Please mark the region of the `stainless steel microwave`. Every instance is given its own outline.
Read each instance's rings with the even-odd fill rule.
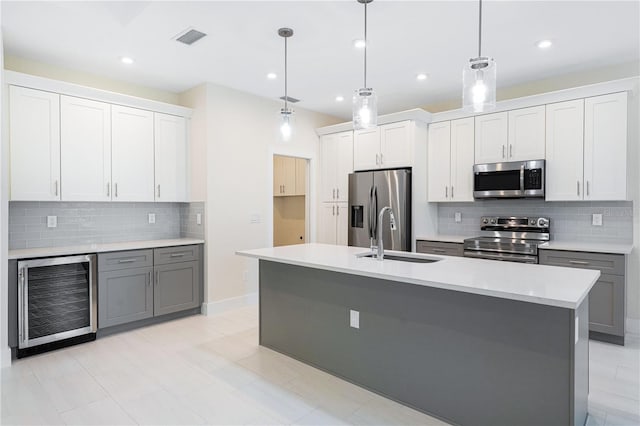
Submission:
[[[545,160],[530,160],[530,161],[478,164],[474,165],[474,190],[473,192],[474,198],[544,198],[545,194]]]

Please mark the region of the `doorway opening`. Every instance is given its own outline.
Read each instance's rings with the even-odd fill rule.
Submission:
[[[309,231],[308,220],[308,193],[308,162],[306,158],[278,155],[273,155],[273,247],[307,243]]]

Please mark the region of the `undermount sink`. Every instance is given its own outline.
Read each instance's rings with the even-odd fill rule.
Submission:
[[[401,261],[405,262],[418,263],[431,263],[439,261],[441,259],[420,257],[407,256],[392,254],[384,254],[383,260]],[[362,254],[357,255],[357,257],[376,258],[376,253],[367,252]]]

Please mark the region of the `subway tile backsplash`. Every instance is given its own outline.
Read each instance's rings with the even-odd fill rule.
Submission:
[[[479,235],[480,221],[481,216],[505,216],[509,215],[520,216],[542,216],[551,218],[551,240],[558,240],[584,242],[617,243],[633,243],[633,207],[631,201],[613,202],[546,202],[539,200],[479,200],[473,203],[439,203],[438,208],[438,232],[442,234],[467,236],[471,237]],[[603,215],[603,226],[592,226],[592,217],[594,213]],[[459,224],[455,222],[455,212],[462,213],[462,220]]]
[[[135,203],[81,202],[22,202],[14,201],[9,203],[9,249],[19,249],[130,241],[187,237],[204,238],[204,226],[195,226],[195,213],[192,227],[189,221],[193,211],[204,213],[204,203]],[[57,216],[57,228],[47,228],[47,216]],[[155,224],[148,224],[148,213],[155,213]]]

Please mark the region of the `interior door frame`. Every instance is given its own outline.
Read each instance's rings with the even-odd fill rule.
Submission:
[[[273,247],[274,226],[273,225],[273,212],[274,206],[273,199],[274,195],[273,191],[274,183],[274,169],[273,164],[275,155],[301,158],[307,160],[307,173],[305,197],[305,242],[316,242],[316,221],[317,219],[315,190],[317,183],[316,176],[317,162],[316,153],[312,152],[292,146],[273,146],[269,148],[267,169],[269,178],[266,183],[268,189],[264,192],[268,195],[266,217],[268,234],[267,236],[268,246]]]

